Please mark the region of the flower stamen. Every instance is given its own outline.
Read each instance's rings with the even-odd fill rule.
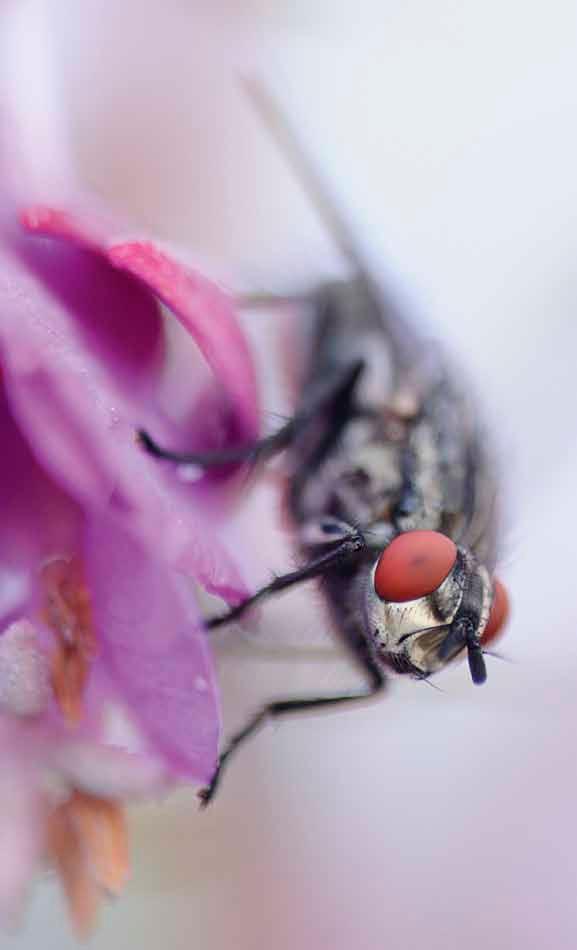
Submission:
[[[125,882],[128,869],[128,848],[125,818],[123,808],[114,801],[101,798],[76,790],[68,800],[57,808],[50,817],[48,840],[48,851],[58,871],[70,910],[71,917],[80,938],[88,936],[95,923],[102,891],[112,895],[119,894]]]
[[[81,567],[77,559],[68,560],[60,558],[47,562],[42,571],[42,580],[45,590],[45,604],[42,617],[56,636],[56,646],[52,658],[51,681],[54,696],[65,718],[72,724],[77,724],[81,719],[83,710],[82,701],[91,665],[96,649],[90,595],[85,584]]]

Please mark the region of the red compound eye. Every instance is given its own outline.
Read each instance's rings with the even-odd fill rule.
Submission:
[[[376,594],[385,601],[402,602],[421,598],[437,589],[453,568],[457,555],[457,548],[451,539],[437,532],[428,530],[416,530],[402,534],[395,538],[382,554],[375,570],[374,583]]]
[[[510,607],[508,595],[501,581],[494,579],[494,595],[493,602],[487,624],[481,638],[481,642],[484,646],[491,642],[499,636],[503,629],[509,617]]]

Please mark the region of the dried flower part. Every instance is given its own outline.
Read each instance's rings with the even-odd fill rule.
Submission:
[[[61,558],[48,562],[42,569],[42,582],[45,592],[44,619],[55,635],[56,643],[52,659],[51,683],[54,695],[63,714],[70,723],[77,724],[82,716],[82,700],[91,664],[96,652],[96,643],[93,627],[91,600],[83,576],[81,565],[77,559],[68,560]]]
[[[68,802],[54,811],[49,820],[48,835],[48,854],[60,878],[76,933],[80,937],[87,937],[95,923],[99,904],[99,894],[95,883],[88,872],[82,847],[72,820],[69,803]]]
[[[124,809],[116,802],[76,791],[71,804],[73,819],[78,833],[83,841],[92,872],[99,886],[110,895],[118,896],[125,885],[128,869],[128,842]]]
[[[95,923],[102,892],[112,895],[119,894],[125,882],[128,870],[128,846],[124,811],[116,802],[96,797],[83,792],[75,791],[69,800],[57,808],[51,816],[49,824],[48,845],[49,855],[59,874],[76,931],[80,937],[88,936]]]

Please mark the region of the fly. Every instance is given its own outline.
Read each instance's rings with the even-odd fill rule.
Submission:
[[[474,684],[486,681],[484,649],[500,632],[508,612],[507,596],[501,583],[493,577],[496,551],[496,483],[483,433],[467,394],[442,358],[431,359],[430,348],[387,300],[368,273],[348,231],[283,117],[262,88],[251,83],[248,91],[291,160],[303,184],[351,267],[350,279],[322,285],[305,300],[312,315],[309,361],[295,414],[279,431],[248,447],[204,454],[175,453],[160,447],[147,432],[138,433],[144,449],[160,459],[206,467],[243,462],[259,463],[286,449],[291,469],[287,500],[304,566],[278,577],[243,602],[206,622],[209,629],[233,622],[259,601],[314,578],[319,579],[339,637],[366,678],[359,690],[333,695],[278,699],[259,710],[225,747],[210,785],[200,795],[206,805],[213,797],[225,766],[234,751],[267,720],[301,711],[352,704],[384,692],[391,671],[423,680],[465,654]]]

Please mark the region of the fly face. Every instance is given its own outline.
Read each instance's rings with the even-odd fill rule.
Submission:
[[[486,677],[482,648],[497,635],[505,619],[506,605],[504,590],[498,581],[493,582],[487,571],[466,548],[458,547],[451,539],[436,531],[410,531],[397,536],[385,549],[374,566],[366,589],[365,610],[373,648],[380,662],[398,672],[424,678],[438,671],[466,650],[472,679],[476,683],[483,683]]]

